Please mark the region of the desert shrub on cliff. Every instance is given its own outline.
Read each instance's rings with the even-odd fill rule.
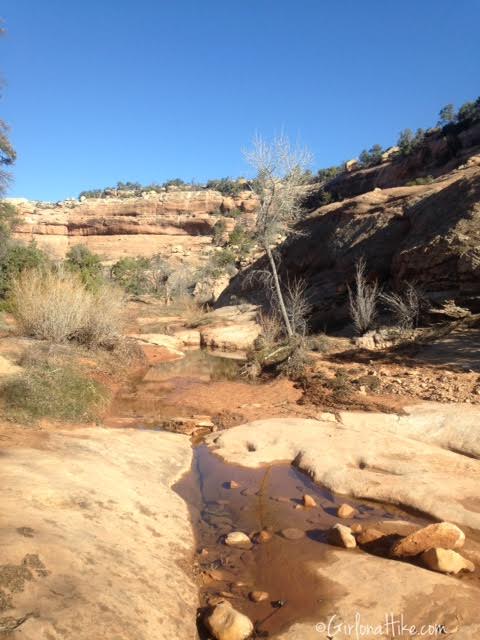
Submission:
[[[95,291],[90,291],[86,288],[79,275],[65,270],[54,270],[45,268],[25,271],[17,276],[13,281],[9,295],[9,305],[21,331],[33,337],[59,343],[74,340],[90,346],[111,347],[120,336],[122,320],[122,303],[120,294],[110,286],[105,285]]]
[[[407,156],[418,150],[421,147],[425,140],[425,131],[422,129],[417,129],[415,134],[411,129],[407,128],[400,133],[397,145],[399,147],[400,155]]]
[[[360,153],[359,158],[360,163],[365,167],[369,167],[379,165],[382,161],[382,156],[384,151],[381,145],[375,144],[368,150],[364,150]]]
[[[222,195],[227,196],[234,196],[241,192],[245,187],[243,183],[233,179],[226,177],[227,178],[215,179],[209,180],[206,184],[206,188],[219,191]]]

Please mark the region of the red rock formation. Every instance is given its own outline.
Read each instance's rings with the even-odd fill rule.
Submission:
[[[34,239],[38,244],[56,257],[62,258],[72,245],[81,243],[102,256],[107,263],[125,256],[149,256],[158,252],[196,254],[211,243],[213,228],[220,215],[236,209],[243,211],[248,216],[255,208],[255,197],[251,191],[245,191],[235,197],[224,197],[221,193],[211,190],[183,190],[170,188],[161,193],[149,192],[133,197],[111,197],[94,199],[70,200],[57,203],[36,202],[18,199],[10,199],[16,205],[22,221],[16,231],[16,237],[26,241]],[[232,218],[224,217],[225,222],[233,228],[234,222]]]

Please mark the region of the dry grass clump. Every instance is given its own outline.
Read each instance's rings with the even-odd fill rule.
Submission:
[[[21,331],[25,334],[36,338],[58,343],[74,340],[89,347],[100,346],[110,348],[121,336],[122,322],[123,300],[118,290],[105,284],[95,291],[88,291],[77,274],[65,271],[35,269],[23,272],[13,281],[9,299],[11,309]]]
[[[363,257],[356,262],[355,279],[355,290],[353,291],[348,287],[350,312],[356,330],[361,336],[374,325],[377,315],[377,305],[380,292],[379,286],[377,281],[368,284],[366,273],[366,264]]]

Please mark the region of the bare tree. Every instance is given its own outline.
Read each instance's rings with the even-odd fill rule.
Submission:
[[[289,281],[286,286],[285,299],[285,304],[293,333],[302,336],[306,335],[308,327],[308,316],[311,310],[311,306],[306,295],[307,283],[302,279],[295,278],[293,281]]]
[[[350,313],[356,329],[360,334],[365,333],[368,329],[372,327],[377,315],[377,304],[380,291],[378,282],[368,283],[366,276],[366,265],[365,260],[362,256],[356,263],[355,274],[355,289],[354,293],[349,286],[348,289],[349,295]]]
[[[256,236],[268,259],[271,278],[270,284],[273,288],[287,335],[291,337],[294,332],[286,305],[278,272],[278,266],[274,252],[274,248],[279,238],[291,232],[302,211],[303,188],[308,178],[306,170],[311,161],[311,154],[304,148],[292,145],[286,136],[281,135],[269,142],[258,136],[254,138],[252,150],[245,153],[246,159],[256,171],[256,177],[253,183],[253,188],[259,199],[256,217]]]

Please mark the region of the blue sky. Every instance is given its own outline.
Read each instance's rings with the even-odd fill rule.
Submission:
[[[161,182],[172,177],[201,181],[215,177],[245,175],[247,171],[241,152],[256,131],[268,136],[282,130],[306,144],[315,156],[314,168],[340,163],[376,143],[387,146],[395,142],[401,129],[434,125],[439,109],[449,101],[458,105],[479,95],[480,43],[480,0],[310,0],[83,0],[79,2],[60,0],[4,0],[1,11],[8,32],[0,44],[0,68],[6,80],[0,115],[12,126],[12,139],[19,154],[10,195],[52,200],[77,195],[83,189],[107,186],[119,181]]]

